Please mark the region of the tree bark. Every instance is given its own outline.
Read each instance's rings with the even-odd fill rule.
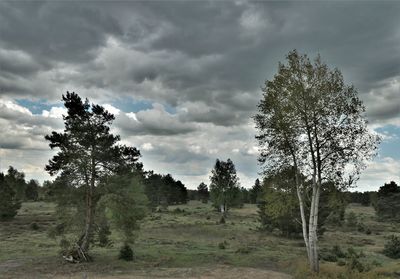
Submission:
[[[314,272],[319,272],[318,244],[317,243],[318,239],[317,235],[318,217],[319,196],[320,192],[320,188],[316,180],[315,175],[313,178],[313,188],[311,206],[310,210],[309,223],[309,234],[310,256],[309,261],[310,265],[310,269]]]
[[[93,194],[95,186],[96,171],[95,167],[94,150],[94,146],[92,146],[91,171],[90,184],[87,185],[86,198],[86,210],[85,227],[82,239],[79,245],[80,249],[85,253],[87,253],[89,249],[92,233],[94,214],[93,198]]]
[[[304,207],[303,194],[300,189],[300,186],[298,182],[298,176],[296,172],[296,187],[300,210],[302,225],[303,236],[306,247],[308,259],[310,259],[310,248],[307,229],[307,224],[305,216]]]
[[[88,194],[87,199],[86,210],[85,227],[81,243],[80,242],[80,247],[83,251],[87,252],[89,250],[90,238],[92,233],[93,215],[92,196],[91,194]],[[92,192],[90,189],[88,192]]]

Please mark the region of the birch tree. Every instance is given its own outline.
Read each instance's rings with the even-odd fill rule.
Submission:
[[[210,191],[211,199],[216,207],[218,207],[223,216],[228,209],[228,208],[236,203],[239,193],[239,178],[237,177],[235,165],[233,163],[229,158],[226,162],[221,160],[217,159],[214,167],[211,173],[210,180]]]
[[[340,190],[353,186],[365,164],[375,153],[379,139],[375,134],[368,130],[367,122],[364,116],[365,108],[357,95],[357,91],[354,86],[345,84],[341,72],[337,69],[331,69],[321,61],[319,56],[313,61],[294,50],[287,55],[287,64],[279,64],[277,73],[272,80],[266,82],[262,90],[264,95],[258,106],[258,113],[254,118],[257,128],[259,132],[256,137],[259,141],[260,151],[259,159],[266,172],[276,172],[285,167],[291,166],[294,170],[295,184],[298,199],[301,218],[303,235],[311,270],[315,272],[319,271],[317,230],[318,224],[318,214],[322,182],[333,182]],[[306,197],[311,192],[309,212],[305,212]],[[313,181],[307,184],[300,174],[304,174],[307,180]]]

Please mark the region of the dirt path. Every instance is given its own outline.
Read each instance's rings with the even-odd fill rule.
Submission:
[[[16,260],[8,260],[4,262],[1,262],[0,265],[0,277],[1,279],[1,274],[3,274],[7,272],[9,270],[15,269],[22,265],[22,263],[20,261]]]
[[[240,279],[244,278],[259,279],[291,279],[293,276],[276,271],[252,268],[238,267],[233,267],[222,265],[215,265],[217,266],[189,268],[161,268],[136,270],[129,274],[116,271],[112,274],[105,275],[89,272],[80,272],[73,275],[36,274],[34,272],[30,274],[11,274],[3,273],[4,277],[0,274],[0,278],[5,278],[9,279],[16,278],[27,278],[25,279],[38,278],[75,279],[137,279],[159,278],[170,279],[174,278],[205,279],[217,278],[220,279]],[[12,269],[11,262],[9,264]]]

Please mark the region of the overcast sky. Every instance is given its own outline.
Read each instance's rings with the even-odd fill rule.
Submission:
[[[250,187],[258,175],[256,132],[251,118],[261,97],[260,87],[275,74],[279,60],[283,62],[288,51],[295,49],[312,57],[319,53],[327,64],[341,70],[347,83],[354,84],[366,106],[370,126],[384,137],[378,156],[363,173],[357,190],[375,190],[389,180],[400,181],[400,2],[391,1],[319,2],[175,1],[117,2],[93,1],[82,3],[77,1],[29,2],[0,2],[0,168],[3,172],[10,164],[26,173],[27,178],[49,179],[43,168],[53,155],[43,137],[54,130],[63,128],[61,95],[67,91],[74,91],[92,102],[101,104],[117,116],[113,130],[120,135],[124,143],[138,147],[141,151],[145,169],[152,169],[163,174],[170,173],[190,188],[195,188],[202,181],[209,183],[209,173],[217,157],[223,160],[231,158],[236,165],[242,186]]]

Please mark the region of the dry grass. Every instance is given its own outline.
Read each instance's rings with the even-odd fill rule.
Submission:
[[[352,247],[366,254],[365,260],[378,262],[380,266],[367,273],[349,273],[345,267],[329,262],[321,262],[321,273],[318,277],[308,272],[302,239],[288,239],[274,236],[267,233],[258,231],[257,208],[253,205],[247,205],[243,208],[230,210],[226,224],[217,224],[220,216],[209,205],[191,201],[188,205],[172,206],[167,213],[155,213],[144,220],[134,248],[136,258],[134,262],[126,262],[117,260],[120,243],[118,235],[112,234],[113,246],[108,248],[93,247],[91,252],[95,262],[83,264],[67,264],[58,255],[58,246],[56,240],[48,238],[47,231],[54,222],[54,205],[47,203],[27,203],[23,205],[16,219],[10,222],[0,223],[0,278],[85,278],[145,278],[161,277],[166,278],[290,278],[288,274],[292,274],[297,278],[392,278],[400,269],[399,263],[381,255],[386,236],[399,230],[397,225],[377,222],[372,208],[351,205],[348,209],[357,213],[363,221],[372,231],[371,235],[344,228],[329,228],[320,241],[321,248],[329,249],[336,243],[345,249]],[[39,225],[39,230],[33,230],[29,225],[34,221]],[[224,243],[225,249],[220,249],[219,243]]]

